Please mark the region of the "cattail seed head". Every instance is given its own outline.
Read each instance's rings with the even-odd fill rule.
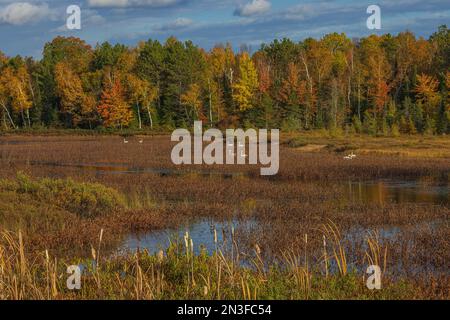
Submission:
[[[164,254],[163,250],[159,250],[159,252],[157,254],[157,260],[160,264],[164,259]]]

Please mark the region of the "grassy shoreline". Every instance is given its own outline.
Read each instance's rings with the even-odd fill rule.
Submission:
[[[295,149],[301,152],[319,152],[324,150],[332,152],[343,153],[349,151],[354,151],[360,154],[381,156],[432,158],[450,158],[450,138],[445,135],[436,136],[415,134],[416,135],[403,135],[395,137],[391,136],[375,136],[363,134],[346,134],[342,133],[338,134],[322,130],[313,130],[315,131],[293,132],[281,132],[281,142],[284,146]],[[141,130],[127,129],[119,131],[106,129],[102,130],[74,129],[27,129],[29,130],[19,129],[21,130],[0,131],[0,138],[11,138],[16,137],[20,138],[35,137],[56,137],[60,136],[73,137],[79,136],[82,137],[112,137],[116,136],[139,137],[170,137],[172,130],[165,129],[149,130]]]
[[[189,235],[185,235],[186,245],[177,242],[166,250],[150,255],[146,250],[106,259],[101,250],[102,233],[97,244],[92,246],[92,257],[88,259],[77,258],[69,260],[61,260],[45,251],[31,257],[26,254],[21,233],[11,233],[1,232],[0,237],[0,274],[1,284],[0,299],[23,299],[27,300],[52,299],[58,300],[87,299],[143,299],[147,300],[170,299],[175,300],[182,299],[207,300],[214,299],[237,300],[261,300],[282,299],[293,300],[352,299],[361,300],[408,299],[449,299],[448,289],[449,279],[445,277],[428,279],[419,282],[405,278],[394,280],[382,276],[382,290],[369,290],[366,286],[366,275],[357,272],[345,266],[345,251],[338,255],[331,252],[326,261],[344,263],[344,268],[332,273],[320,271],[317,266],[310,265],[300,254],[286,253],[284,265],[265,265],[256,246],[250,267],[240,267],[238,259],[228,257],[219,249],[210,255],[205,252],[198,255],[193,254]],[[66,281],[69,276],[66,271],[69,265],[82,266],[81,290],[68,290]]]

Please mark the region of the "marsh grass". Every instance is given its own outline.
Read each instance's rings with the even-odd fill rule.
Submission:
[[[294,252],[286,253],[286,265],[269,265],[263,273],[260,269],[234,265],[220,250],[211,254],[204,252],[198,255],[192,255],[192,242],[188,234],[182,242],[174,243],[164,252],[159,252],[153,255],[144,250],[115,257],[101,257],[100,250],[102,231],[90,260],[80,259],[64,260],[51,257],[47,251],[30,256],[26,255],[21,233],[2,232],[0,236],[0,294],[2,299],[242,299],[246,300],[269,299],[387,299],[424,298],[415,287],[415,283],[402,280],[394,283],[385,278],[382,291],[371,291],[366,288],[363,278],[353,270],[345,275],[337,273],[326,277],[303,264],[303,257]],[[81,264],[86,266],[83,272],[81,289],[72,291],[67,289],[66,284],[67,276],[66,269],[69,264]]]
[[[39,296],[59,298],[177,298],[184,297],[207,298],[317,298],[448,297],[448,264],[450,252],[448,219],[450,215],[449,203],[369,202],[347,198],[347,182],[383,179],[419,180],[425,187],[437,185],[448,186],[450,171],[448,158],[427,157],[426,153],[440,150],[447,153],[448,142],[438,138],[424,138],[421,149],[415,145],[422,138],[410,137],[401,139],[356,137],[326,137],[312,134],[299,137],[309,144],[328,145],[333,147],[307,152],[307,148],[289,148],[285,143],[280,146],[280,173],[275,177],[261,178],[257,168],[250,166],[226,166],[177,168],[171,164],[168,137],[146,137],[142,145],[130,136],[127,146],[118,136],[0,136],[1,177],[0,206],[0,230],[21,231],[28,269],[36,263],[46,272],[35,279],[45,279],[46,291]],[[129,234],[139,234],[167,228],[176,229],[181,225],[205,218],[221,221],[254,221],[252,228],[234,230],[232,237],[232,252],[221,252],[218,244],[214,254],[191,255],[183,243],[175,243],[165,252],[156,256],[144,252],[107,259]],[[85,276],[86,292],[67,292],[59,277],[65,274],[65,263],[85,263],[91,271],[92,247],[97,251],[100,228],[104,230],[98,274]],[[361,271],[367,264],[377,261],[392,279],[395,289],[386,293],[366,293]],[[192,172],[188,174],[132,174],[96,170],[100,166],[137,167]],[[365,149],[386,148],[419,149],[421,157],[407,157],[361,152]],[[350,145],[356,147],[358,157],[353,161],[344,161],[337,148]],[[391,239],[382,230],[397,229]],[[205,168],[219,174],[204,175]],[[243,268],[243,260],[247,260],[252,268]],[[88,164],[90,168],[66,164]],[[21,179],[17,171],[26,172]],[[355,264],[362,268],[354,271]],[[405,286],[401,281],[407,277]]]

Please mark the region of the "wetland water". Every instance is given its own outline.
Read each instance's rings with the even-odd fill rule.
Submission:
[[[377,203],[381,204],[390,202],[399,203],[417,203],[448,204],[450,201],[449,192],[450,194],[450,185],[436,185],[424,184],[417,181],[398,180],[392,179],[379,179],[381,180],[357,181],[349,181],[341,183],[347,190],[346,195],[348,200],[355,201],[361,201],[365,203]],[[195,174],[204,178],[213,177],[230,178],[248,176],[243,172],[224,172],[209,170],[182,170],[163,168],[157,168],[137,167],[121,163],[66,163],[39,161],[26,161],[26,165],[71,168],[89,171],[93,171],[97,174],[155,174],[161,176],[181,176],[191,174]]]
[[[218,244],[223,251],[230,248],[231,231],[236,229],[240,233],[258,230],[258,221],[253,218],[248,220],[234,219],[227,221],[208,219],[195,220],[178,228],[171,228],[145,233],[127,235],[118,251],[133,251],[139,249],[145,249],[152,253],[167,249],[171,241],[182,240],[187,231],[194,244],[194,250],[197,255],[203,249],[210,253],[217,249],[214,240],[214,228],[217,232]],[[342,189],[346,201],[369,204],[408,203],[448,206],[450,202],[449,185],[435,185],[418,181],[404,180],[381,179],[377,180],[357,181],[349,181],[338,183]],[[97,174],[117,174],[121,175],[154,174],[162,177],[179,176],[195,173],[200,179],[216,178],[231,179],[248,175],[242,172],[226,173],[218,171],[198,170],[182,170],[158,168],[137,167],[122,163],[64,163],[36,161],[27,161],[26,165],[71,168],[93,172]],[[395,226],[385,226],[378,229],[381,238],[388,239],[393,239],[402,231],[400,227]],[[365,235],[367,230],[353,229],[348,231],[345,237],[356,241]]]
[[[234,219],[230,221],[219,221],[211,219],[203,219],[194,223],[187,224],[177,229],[167,229],[141,234],[135,234],[129,235],[122,245],[119,251],[134,251],[138,249],[145,249],[152,253],[167,249],[172,241],[184,241],[183,238],[186,232],[193,241],[195,254],[199,254],[203,249],[210,253],[214,252],[218,247],[225,252],[231,248],[232,236],[232,230],[239,230],[239,232],[250,232],[258,226],[256,220],[241,220]],[[217,238],[217,245],[214,240],[214,230],[216,230]]]
[[[188,232],[194,243],[194,250],[197,254],[203,248],[210,252],[214,251],[216,245],[214,241],[214,228],[217,230],[218,242],[226,247],[230,245],[230,235],[232,228],[241,232],[250,232],[257,229],[258,225],[257,220],[241,220],[235,219],[225,222],[212,219],[201,219],[203,220],[193,222],[177,229],[168,229],[150,232],[145,234],[134,234],[129,236],[124,242],[121,249],[126,250],[146,249],[150,252],[154,253],[161,249],[167,249],[171,239],[183,239],[184,234]],[[358,201],[364,203],[372,203],[383,204],[391,202],[396,203],[407,203],[445,205],[450,203],[449,186],[425,186],[417,182],[411,181],[387,180],[381,180],[379,181],[369,181],[349,182],[344,185],[347,192],[346,194],[349,201]],[[381,238],[392,239],[401,231],[401,228],[396,226],[386,226],[378,230]],[[367,230],[355,229],[346,234],[348,239],[355,238],[363,238]],[[432,225],[444,223],[441,221],[434,221]]]

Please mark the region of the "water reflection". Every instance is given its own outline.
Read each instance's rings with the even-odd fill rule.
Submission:
[[[122,245],[119,251],[135,251],[139,249],[145,249],[153,254],[161,250],[165,250],[169,247],[171,242],[182,240],[187,231],[190,237],[193,241],[195,254],[199,254],[203,248],[210,254],[218,248],[225,252],[231,248],[232,238],[231,234],[233,230],[241,232],[250,232],[258,226],[256,220],[239,220],[235,219],[230,221],[223,222],[210,219],[206,219],[189,224],[177,229],[168,229],[141,234],[133,234],[129,235]],[[214,239],[214,229],[216,230],[217,238],[217,247]]]
[[[74,168],[82,170],[93,171],[97,174],[154,174],[163,177],[189,175],[193,174],[204,177],[210,177],[233,178],[245,176],[246,174],[242,172],[224,172],[208,170],[186,170],[162,168],[155,168],[131,166],[126,164],[102,163],[95,163],[91,164],[85,163],[65,163],[42,161],[27,161],[26,164],[33,166],[40,166],[59,167]]]
[[[395,203],[425,203],[442,204],[444,205],[449,203],[449,186],[440,186],[424,185],[414,181],[382,180],[377,181],[370,181],[348,182],[347,187],[347,191],[348,199],[352,201],[360,201],[366,203],[374,203],[383,204],[392,202]]]

